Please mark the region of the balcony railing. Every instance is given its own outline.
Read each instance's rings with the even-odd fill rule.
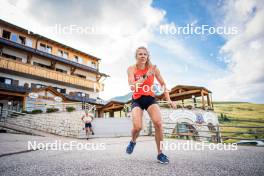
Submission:
[[[93,89],[96,88],[96,91],[100,91],[100,89],[103,90],[103,84],[99,84],[98,82],[92,81],[82,78],[81,78],[71,75],[65,73],[57,72],[57,71],[39,67],[13,60],[7,59],[1,56],[0,57],[0,69],[4,69],[29,75],[36,77],[43,78],[66,84],[67,85],[76,86],[85,89],[95,90]]]

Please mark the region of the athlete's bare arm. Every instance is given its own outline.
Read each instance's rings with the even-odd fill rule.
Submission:
[[[169,95],[169,91],[166,86],[166,84],[161,74],[159,69],[156,67],[154,71],[155,75],[155,76],[157,80],[160,84],[163,89],[164,89],[164,93],[166,100],[170,103],[173,108],[177,107],[176,106],[176,104],[172,102]]]
[[[131,90],[134,91],[137,84],[143,83],[146,79],[145,80],[142,76],[139,80],[135,81],[134,74],[135,67],[134,66],[130,66],[127,70],[128,78],[128,82]]]
[[[90,116],[92,120],[94,120],[94,116],[92,115],[88,115]]]

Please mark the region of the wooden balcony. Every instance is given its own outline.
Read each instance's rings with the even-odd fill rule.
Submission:
[[[20,74],[22,76],[32,78],[37,78],[35,79],[51,82],[60,84],[64,85],[93,91],[95,87],[97,91],[102,91],[104,85],[97,82],[88,80],[83,78],[81,78],[71,75],[64,73],[57,72],[57,71],[39,67],[13,60],[5,58],[1,56],[0,57],[0,70],[5,70],[9,72],[16,73]]]

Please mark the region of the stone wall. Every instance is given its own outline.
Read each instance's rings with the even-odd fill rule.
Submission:
[[[73,112],[67,112],[45,113],[33,115],[20,116],[15,118],[8,118],[6,122],[29,128],[36,129],[42,131],[59,135],[77,138],[85,138],[84,124],[81,120],[82,115],[84,115],[84,111],[75,111]],[[208,129],[207,125],[210,123],[214,125],[218,125],[219,123],[217,117],[215,113],[211,111],[207,111],[199,109],[194,109],[190,110],[186,109],[178,109],[174,110],[166,108],[161,108],[161,114],[163,122],[164,132],[167,134],[171,134],[175,128],[177,123],[188,123],[193,125],[197,131],[207,131]],[[125,117],[121,118],[97,118],[92,122],[93,128],[95,135],[89,137],[110,137],[131,136],[132,121],[131,118]],[[148,135],[150,131],[150,126],[151,122],[148,113],[144,110],[143,120],[143,124],[142,128],[141,135]],[[207,132],[199,132],[199,135],[205,138],[200,140],[206,140],[211,137],[211,134]],[[152,134],[154,134],[153,123],[152,126]]]
[[[8,118],[7,121],[9,123],[29,128],[35,129],[46,132],[63,136],[75,137],[78,138],[82,132],[83,123],[81,120],[81,116],[85,113],[82,111],[77,111],[73,112],[65,112],[51,113],[47,113],[31,115],[30,114],[23,116],[19,116],[15,118]]]
[[[7,121],[8,123],[18,125],[24,127],[38,130],[58,135],[77,138],[86,138],[84,127],[84,124],[81,118],[84,113],[83,111],[75,111],[71,113],[67,112],[44,113],[32,115],[29,114],[24,116],[19,116],[15,118],[8,118]],[[112,137],[131,136],[131,132],[132,124],[131,119],[126,117],[121,118],[95,118],[92,122],[93,129],[96,135],[90,135],[90,137]],[[147,130],[143,130],[140,134],[144,135],[148,134]],[[147,129],[147,125],[146,126]]]

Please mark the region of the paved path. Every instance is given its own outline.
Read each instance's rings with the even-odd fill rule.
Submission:
[[[43,137],[18,134],[9,134],[0,134],[0,168],[0,175],[35,175],[122,175],[142,175],[146,176],[149,175],[153,176],[158,175],[223,175],[243,175],[247,176],[260,175],[264,175],[264,148],[256,147],[238,147],[238,150],[232,151],[209,150],[197,151],[172,150],[164,152],[169,156],[171,162],[167,165],[163,165],[156,162],[156,151],[153,137],[141,137],[137,143],[134,153],[130,155],[125,154],[125,148],[129,139],[128,137],[116,138],[104,138],[92,139],[88,141],[84,140],[79,140],[68,138]],[[100,145],[103,142],[105,150],[99,150],[95,151],[83,150],[80,151],[76,150],[64,151],[40,150],[27,152],[27,141],[35,141],[39,143],[43,142],[54,142],[59,139],[62,143],[67,143],[73,140],[80,144]],[[169,141],[174,144],[184,143],[187,141],[179,140]]]

